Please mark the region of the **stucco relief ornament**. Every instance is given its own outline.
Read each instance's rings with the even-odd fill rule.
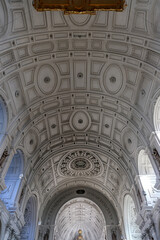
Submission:
[[[1,168],[6,159],[9,155],[7,150],[5,149],[0,159],[0,166]]]
[[[160,157],[158,151],[155,149],[153,149],[153,154],[152,154],[159,167],[159,171],[160,169]]]
[[[62,157],[62,158],[59,165],[58,170],[60,174],[60,175],[67,176],[75,177],[76,176],[96,176],[101,174],[103,170],[103,166],[100,159],[99,158],[96,154],[85,150],[78,150],[67,153],[65,156]]]

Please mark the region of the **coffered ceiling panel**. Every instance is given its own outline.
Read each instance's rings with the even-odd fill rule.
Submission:
[[[102,190],[104,188],[108,195],[115,203],[119,201],[123,192],[131,186],[137,173],[135,159],[137,147],[148,146],[150,133],[154,131],[153,118],[153,103],[156,95],[160,89],[160,62],[159,53],[160,49],[159,36],[159,8],[155,8],[159,1],[141,0],[134,1],[130,0],[126,1],[128,5],[122,13],[112,12],[99,12],[95,15],[65,15],[61,12],[36,12],[32,5],[32,1],[0,1],[0,92],[6,96],[6,103],[10,113],[7,131],[12,147],[23,149],[27,159],[25,171],[26,176],[30,176],[30,187],[35,180],[36,182],[31,189],[40,192],[42,202],[49,199],[55,189],[71,181],[75,185],[79,182],[84,181],[95,184]]]

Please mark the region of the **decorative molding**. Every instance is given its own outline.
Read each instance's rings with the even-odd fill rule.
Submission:
[[[100,175],[103,171],[103,167],[101,161],[98,156],[94,153],[89,151],[83,150],[77,150],[66,154],[60,161],[58,168],[59,173],[63,176],[76,177],[83,177],[81,176],[91,177]]]
[[[0,168],[2,168],[4,163],[9,155],[7,150],[5,149],[0,159]]]

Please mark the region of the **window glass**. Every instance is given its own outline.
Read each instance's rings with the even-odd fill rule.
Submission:
[[[12,208],[14,205],[15,199],[17,195],[23,172],[23,155],[21,151],[19,149],[16,154],[14,156],[9,167],[6,175],[5,178],[6,189],[5,190],[1,192],[0,197],[1,199],[5,204],[8,209]]]

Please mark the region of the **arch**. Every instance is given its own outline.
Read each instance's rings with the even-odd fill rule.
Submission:
[[[11,163],[9,167],[6,175],[5,178],[6,189],[5,190],[1,192],[0,197],[5,204],[8,209],[15,207],[15,201],[19,188],[22,176],[23,176],[23,169],[24,161],[23,154],[21,150],[17,150],[17,152],[13,157]]]
[[[21,230],[20,239],[23,240],[33,240],[35,239],[36,223],[37,206],[37,200],[36,196],[31,196],[28,201],[26,205],[26,207],[24,213],[24,219],[25,223]]]
[[[149,205],[153,205],[153,191],[152,191],[156,183],[156,176],[153,168],[149,157],[145,150],[143,149],[139,152],[138,157],[138,167],[140,178],[140,179],[144,193],[144,194],[146,197],[147,202]]]
[[[160,97],[158,97],[158,98],[155,105],[154,110],[153,119],[154,123],[155,131],[160,141]]]
[[[136,210],[134,202],[132,198],[129,194],[127,194],[124,199],[124,221],[125,229],[127,240],[141,240],[141,234],[138,225],[137,226],[136,221],[137,215]]]
[[[0,144],[6,132],[7,124],[7,110],[6,105],[2,97],[0,95]]]
[[[110,200],[104,195],[96,189],[94,188],[88,187],[81,185],[75,187],[67,187],[64,192],[64,190],[59,191],[59,193],[54,196],[48,201],[46,206],[45,207],[41,216],[42,224],[45,225],[49,223],[52,225],[55,223],[55,219],[58,212],[63,205],[68,201],[74,199],[78,197],[82,197],[87,198],[97,204],[103,213],[105,218],[106,223],[109,225],[114,225],[114,226],[119,224],[119,221],[116,209],[115,208],[112,204]],[[83,190],[85,194],[80,194],[76,192],[79,190]]]
[[[116,209],[115,208],[112,204],[111,200],[106,197],[105,194],[101,193],[98,189],[87,186],[82,185],[78,185],[76,186],[68,186],[68,187],[64,189],[66,190],[62,189],[51,198],[50,199],[43,207],[41,214],[39,214],[39,216],[41,220],[41,226],[39,230],[39,237],[42,233],[46,235],[49,226],[54,226],[55,225],[56,217],[62,206],[63,207],[68,201],[73,201],[77,198],[84,198],[89,201],[91,201],[99,207],[99,208],[102,212],[105,220],[106,226],[107,239],[111,239],[112,234],[113,230],[117,236],[120,234],[119,224],[119,220]],[[53,234],[54,229],[51,227],[50,232],[50,236],[53,236],[54,232]],[[44,230],[43,226],[47,226],[46,230],[45,228]],[[104,235],[105,233],[105,228],[104,230]],[[108,226],[108,230],[107,232],[107,228]]]
[[[103,213],[102,212],[100,208],[95,203],[90,200],[86,198],[78,198],[80,197],[73,199],[64,204],[60,209],[56,217],[55,224],[55,228],[54,237],[58,240],[67,240],[74,239],[78,237],[78,230],[80,229],[82,230],[83,238],[86,239],[90,239],[95,240],[100,239],[104,239],[105,235],[105,230],[106,224]]]

